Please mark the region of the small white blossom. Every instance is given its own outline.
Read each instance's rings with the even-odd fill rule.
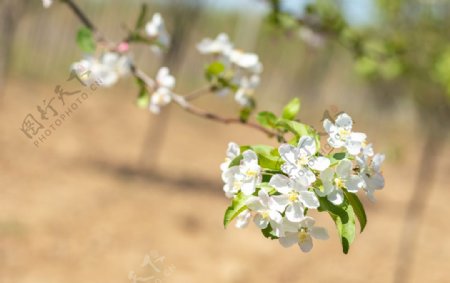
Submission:
[[[152,95],[150,101],[149,109],[152,113],[156,114],[160,114],[160,108],[169,104],[172,100],[173,95],[172,90],[175,86],[176,79],[170,74],[170,70],[166,67],[162,67],[158,72],[156,78],[156,89]]]
[[[248,53],[240,51],[240,50],[235,49],[233,50],[232,50],[227,54],[231,62],[237,66],[252,73],[261,73],[263,68],[258,56],[259,55],[257,55],[253,53]]]
[[[353,165],[351,161],[347,159],[344,159],[339,162],[335,170],[331,168],[326,169],[320,173],[320,179],[322,180],[324,191],[316,190],[316,193],[320,196],[326,196],[329,201],[336,205],[340,205],[343,201],[344,197],[342,189],[345,188],[350,192],[355,193],[364,187],[365,184],[363,179],[358,175],[353,173],[352,169]]]
[[[223,172],[227,171],[228,168],[232,160],[237,157],[240,153],[240,146],[233,142],[231,142],[228,144],[228,148],[227,148],[225,161],[220,165],[221,171]]]
[[[232,50],[233,46],[233,45],[230,41],[228,35],[224,33],[220,33],[215,39],[206,38],[201,41],[197,46],[198,51],[202,54],[223,55],[227,54],[228,53]]]
[[[231,198],[233,198],[241,189],[244,177],[239,171],[239,166],[234,166],[223,172],[222,177],[223,182],[224,182],[223,190],[225,193],[226,197]]]
[[[131,61],[129,57],[125,55],[112,52],[107,52],[102,54],[99,59],[93,57],[89,57],[73,64],[71,68],[75,71],[80,80],[89,85],[95,82],[99,82],[100,86],[109,87],[115,84],[119,79],[121,77],[128,75],[130,71],[130,65]]]
[[[248,224],[252,215],[251,214],[250,210],[247,209],[243,211],[236,217],[236,221],[235,225],[236,227],[241,229],[246,227]]]
[[[328,233],[325,228],[321,227],[314,227],[315,221],[312,217],[306,217],[299,223],[299,227],[298,232],[286,232],[284,236],[279,238],[280,244],[284,247],[289,247],[295,244],[298,244],[300,248],[303,252],[309,252],[313,246],[313,242],[312,238],[322,240],[326,240],[329,238]]]
[[[161,48],[168,48],[170,44],[170,36],[166,29],[165,24],[163,17],[159,13],[155,13],[150,21],[146,24],[145,29],[146,32],[149,37],[156,40],[157,42],[156,44],[152,46],[152,49],[157,53],[161,51]]]
[[[261,189],[258,193],[258,197],[252,196],[248,199],[246,203],[248,208],[255,212],[256,214],[254,218],[254,223],[261,229],[265,229],[268,227],[269,223],[273,229],[279,226],[282,222],[282,216],[279,211],[274,208],[273,200],[268,194],[265,190]]]
[[[53,0],[42,0],[42,1],[44,8],[48,8],[53,4]]]
[[[369,161],[368,156],[356,157],[358,163],[360,168],[360,175],[363,179],[365,183],[364,189],[368,197],[371,201],[375,201],[374,192],[375,190],[379,190],[383,188],[385,184],[384,178],[381,172],[381,166],[384,161],[385,157],[383,154],[377,154],[373,156],[371,163]]]
[[[319,207],[319,202],[315,194],[307,190],[307,187],[293,179],[290,179],[282,174],[277,174],[272,177],[269,183],[269,185],[276,189],[281,195],[272,196],[275,204],[276,204],[277,208],[281,213],[285,212],[286,218],[292,222],[300,222],[304,217],[304,207],[315,209]]]
[[[246,106],[250,106],[252,102],[251,102],[255,92],[255,90],[258,86],[260,82],[260,77],[257,75],[252,75],[250,78],[244,77],[240,80],[239,88],[235,94],[235,99],[238,104],[244,107]]]
[[[302,136],[297,147],[287,144],[282,144],[279,148],[280,157],[286,162],[281,166],[282,171],[291,177],[296,178],[302,181],[305,180],[308,186],[314,182],[315,182],[316,178],[315,174],[311,170],[323,171],[330,166],[330,160],[324,157],[316,157],[317,150],[315,140],[309,136]]]
[[[255,191],[257,185],[261,183],[262,177],[261,172],[261,168],[258,164],[258,158],[255,152],[251,150],[248,150],[243,153],[243,158],[239,167],[239,171],[243,178],[241,187],[241,191],[246,195],[252,195]]]
[[[361,150],[365,145],[366,141],[366,134],[356,132],[352,132],[353,121],[349,115],[345,113],[341,113],[336,119],[335,124],[334,124],[328,119],[323,120],[323,126],[325,130],[329,135],[328,142],[333,148],[338,148],[345,147],[350,154],[355,155],[359,154]]]

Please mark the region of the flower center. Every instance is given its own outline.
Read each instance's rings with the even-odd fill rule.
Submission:
[[[344,187],[344,181],[340,178],[335,178],[334,181],[337,187],[340,188]]]
[[[294,191],[291,191],[290,193],[289,191],[288,198],[290,202],[294,202],[298,201],[299,197],[298,199],[298,193]]]
[[[263,219],[268,219],[269,217],[269,212],[270,211],[266,210],[262,212],[261,215]]]
[[[342,140],[344,140],[350,135],[351,131],[343,128],[340,128],[338,131],[338,137]]]
[[[246,171],[246,176],[250,177],[254,177],[257,176],[258,172],[255,170],[250,169]]]
[[[308,164],[308,160],[309,161],[307,156],[301,156],[297,161],[297,165],[300,167],[302,167]]]
[[[238,190],[240,190],[242,185],[242,182],[237,180],[236,179],[233,183],[233,187]]]
[[[298,235],[298,239],[300,243],[302,243],[306,241],[307,241],[309,235],[307,231],[305,230],[301,230]]]

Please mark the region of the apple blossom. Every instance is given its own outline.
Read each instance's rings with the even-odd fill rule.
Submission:
[[[299,228],[298,232],[286,232],[284,236],[279,238],[280,244],[284,247],[289,247],[295,244],[298,244],[300,248],[303,252],[309,252],[313,246],[313,242],[312,238],[322,240],[326,240],[329,238],[328,233],[325,228],[321,227],[314,227],[315,221],[312,217],[305,217],[299,224]]]
[[[156,78],[156,89],[151,96],[150,101],[149,109],[152,113],[156,114],[160,114],[160,108],[169,104],[172,100],[173,95],[172,90],[175,86],[176,81],[174,77],[170,73],[169,69],[166,67],[162,67],[158,72]]]
[[[42,1],[44,8],[48,8],[53,4],[53,0],[42,0]]]
[[[247,203],[247,207],[256,213],[254,219],[254,223],[261,229],[266,229],[270,223],[271,227],[276,227],[282,223],[282,216],[278,210],[274,209],[274,205],[273,200],[268,194],[265,190],[260,190],[258,193],[258,197],[253,196],[248,199],[246,203]]]
[[[156,44],[152,45],[152,50],[158,53],[162,50],[160,49],[165,49],[169,47],[171,39],[169,34],[166,29],[165,24],[163,17],[159,13],[155,13],[150,21],[146,24],[145,29],[146,32],[148,36],[152,39],[156,40]]]
[[[323,126],[325,130],[329,135],[328,142],[333,148],[338,148],[345,147],[351,155],[355,155],[359,154],[366,142],[366,134],[356,132],[352,132],[353,121],[349,115],[345,113],[341,113],[336,119],[334,124],[328,119],[323,120]]]

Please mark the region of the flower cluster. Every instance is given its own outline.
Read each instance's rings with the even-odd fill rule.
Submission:
[[[163,50],[169,47],[171,41],[170,36],[166,29],[165,24],[163,17],[159,13],[155,13],[150,21],[146,24],[145,29],[146,34],[153,43],[150,48],[156,53],[159,54]]]
[[[228,34],[221,33],[214,39],[207,38],[202,40],[197,46],[198,51],[202,54],[211,55],[215,61],[211,64],[207,70],[207,75],[210,75],[210,80],[214,79],[219,94],[225,95],[231,91],[235,93],[235,99],[238,104],[244,107],[248,107],[254,104],[253,97],[255,90],[260,82],[260,74],[263,68],[262,64],[257,54],[244,52],[233,47],[233,43],[229,39]]]
[[[120,78],[129,74],[130,72],[130,68],[131,60],[129,56],[115,52],[105,52],[98,58],[91,56],[73,64],[71,68],[83,82],[88,85],[98,82],[102,86],[109,87],[115,84]]]
[[[323,240],[328,239],[328,233],[324,228],[315,226],[315,220],[308,214],[316,210],[329,212],[335,221],[341,236],[346,237],[349,229],[354,229],[355,223],[348,220],[357,217],[363,230],[366,220],[364,211],[356,193],[365,191],[370,200],[374,200],[374,191],[384,188],[384,179],[381,173],[381,165],[384,159],[384,155],[374,153],[371,145],[366,143],[366,134],[351,131],[353,123],[349,115],[342,113],[333,121],[326,119],[323,124],[328,136],[327,142],[333,149],[333,153],[320,152],[319,136],[312,130],[289,143],[283,143],[277,148],[266,146],[248,146],[240,147],[234,143],[229,144],[225,161],[221,166],[225,195],[233,200],[225,215],[225,224],[236,218],[236,226],[240,228],[245,227],[251,219],[266,237],[279,240],[282,246],[287,247],[297,243],[303,252],[311,251],[313,238]],[[289,128],[300,128],[300,123],[291,120]],[[342,225],[351,225],[343,230]]]

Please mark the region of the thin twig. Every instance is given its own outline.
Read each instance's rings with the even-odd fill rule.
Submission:
[[[210,94],[211,92],[211,87],[209,86],[205,86],[201,88],[200,88],[189,93],[183,96],[186,101],[191,101],[200,97],[204,95]]]
[[[174,95],[174,102],[178,104],[184,110],[194,115],[207,119],[225,124],[240,124],[260,131],[270,136],[274,136],[277,134],[255,123],[242,121],[240,118],[226,118],[191,105],[188,101],[196,98],[206,93],[208,93],[203,88],[189,94],[184,97],[178,95]],[[105,42],[110,42],[100,33],[92,22],[73,0],[61,0],[69,6],[71,10],[87,28],[94,32],[100,41]],[[149,88],[154,89],[155,87],[155,82],[147,75],[135,65],[132,62],[130,65],[131,73],[137,78],[143,81]]]

